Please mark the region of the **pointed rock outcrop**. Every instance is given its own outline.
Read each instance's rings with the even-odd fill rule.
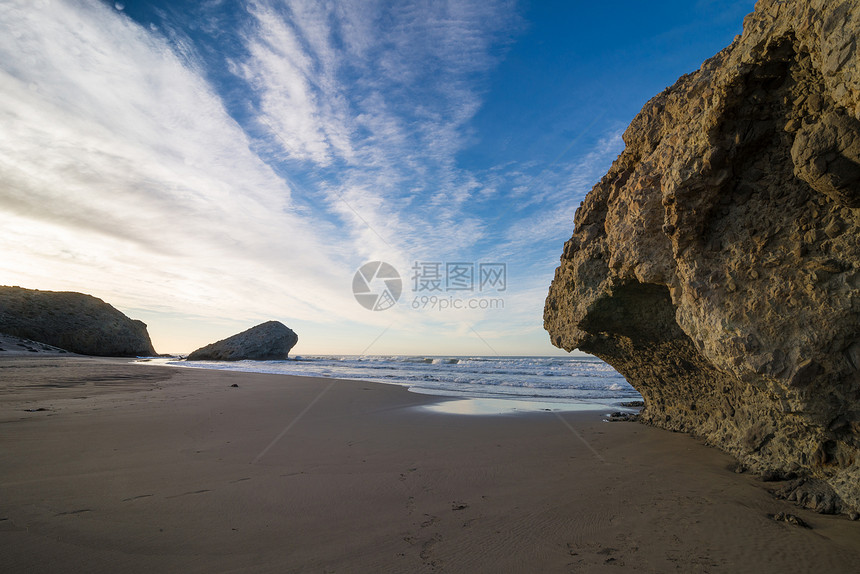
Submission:
[[[298,340],[297,334],[283,324],[277,321],[268,321],[225,339],[208,345],[193,352],[186,358],[190,361],[201,360],[228,361],[247,360],[283,360],[288,358],[289,351],[294,347]]]

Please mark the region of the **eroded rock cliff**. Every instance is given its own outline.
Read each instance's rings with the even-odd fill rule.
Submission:
[[[644,396],[643,420],[657,426],[694,433],[735,455],[743,465],[772,478],[799,477],[784,490],[793,500],[827,513],[860,509],[860,107],[860,1],[814,0],[787,2],[760,0],[733,44],[647,103],[623,135],[626,147],[607,174],[587,196],[575,216],[575,233],[567,242],[545,305],[545,325],[555,346],[591,352],[615,366]]]
[[[32,290],[16,287],[0,286],[0,333],[22,337],[85,355],[108,356],[151,356],[155,354],[146,326],[143,322],[131,319],[110,305],[95,297],[81,293]]]

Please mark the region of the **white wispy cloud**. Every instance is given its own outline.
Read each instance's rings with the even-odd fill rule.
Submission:
[[[102,4],[5,2],[0,20],[0,83],[3,87],[0,171],[0,200],[9,240],[18,258],[41,261],[42,275],[54,278],[48,284],[31,269],[35,285],[93,290],[93,285],[111,285],[116,269],[128,270],[124,285],[104,292],[121,302],[130,298],[168,300],[191,311],[228,313],[262,307],[256,302],[275,295],[275,310],[299,316],[321,315],[320,294],[327,295],[325,306],[346,309],[350,298],[335,286],[345,271],[337,253],[328,248],[325,225],[293,215],[289,187],[252,150],[246,133],[229,117],[211,86],[184,64],[164,41]],[[6,278],[20,277],[20,268],[10,264],[3,269]],[[58,257],[59,238],[68,257]]]
[[[326,13],[321,5],[296,3],[293,7],[280,6],[280,10],[261,2],[253,2],[249,8],[255,23],[245,35],[249,58],[239,65],[240,72],[259,96],[258,119],[281,145],[287,158],[299,160],[308,160],[323,165],[329,164],[335,155],[348,158],[351,154],[348,131],[344,109],[334,75],[337,70],[337,59],[328,42]]]
[[[252,4],[253,23],[244,36],[250,57],[238,67],[260,99],[257,120],[268,127],[287,157],[313,164],[307,169],[335,167],[319,188],[329,209],[348,225],[347,233],[368,253],[386,253],[389,258],[405,258],[407,252],[450,251],[452,235],[467,250],[483,233],[477,221],[463,221],[463,207],[477,189],[469,174],[457,169],[454,159],[465,143],[465,126],[479,109],[481,98],[475,75],[486,71],[497,61],[490,48],[513,18],[510,4],[479,2],[399,4],[362,3],[360,11],[352,4],[307,2],[258,2]]]
[[[552,262],[551,270],[555,267],[563,244],[572,234],[574,225],[573,221],[576,210],[585,196],[608,168],[623,148],[620,129],[615,129],[600,138],[584,156],[568,163],[560,163],[531,176],[514,171],[510,175],[515,182],[512,194],[516,199],[514,203],[521,213],[502,233],[494,252],[500,259],[525,258],[534,265],[545,266],[547,261]],[[544,251],[547,244],[556,245],[557,249],[551,252]]]

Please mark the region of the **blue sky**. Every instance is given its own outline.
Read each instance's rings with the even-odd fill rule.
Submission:
[[[146,322],[158,352],[187,352],[265,320],[279,319],[300,334],[296,354],[557,354],[542,327],[543,302],[577,206],[623,148],[621,133],[646,101],[732,41],[753,1],[581,2],[333,2],[276,0],[146,1],[0,0],[0,227],[0,284],[91,293]],[[353,295],[355,272],[368,261],[386,261],[400,273],[403,288],[397,303],[383,310],[366,310]],[[503,263],[505,282],[481,281],[481,265],[497,271]],[[392,284],[370,275],[370,294],[382,294]]]

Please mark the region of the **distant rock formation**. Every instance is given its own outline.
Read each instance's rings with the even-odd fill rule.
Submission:
[[[695,434],[735,455],[742,465],[769,478],[799,477],[782,488],[786,497],[825,513],[860,509],[860,115],[860,0],[760,0],[733,44],[647,103],[624,134],[626,148],[576,212],[574,234],[566,244],[545,305],[545,326],[555,346],[594,353],[615,367],[646,399],[641,419],[654,425]]]
[[[193,352],[186,359],[190,361],[201,360],[232,361],[245,360],[283,360],[288,358],[289,351],[294,347],[298,340],[297,334],[278,321],[268,321],[225,339],[208,345]]]
[[[84,355],[133,357],[155,355],[145,324],[137,320],[133,320],[100,299],[81,293],[32,290],[16,287],[0,286],[0,333],[21,337]]]

